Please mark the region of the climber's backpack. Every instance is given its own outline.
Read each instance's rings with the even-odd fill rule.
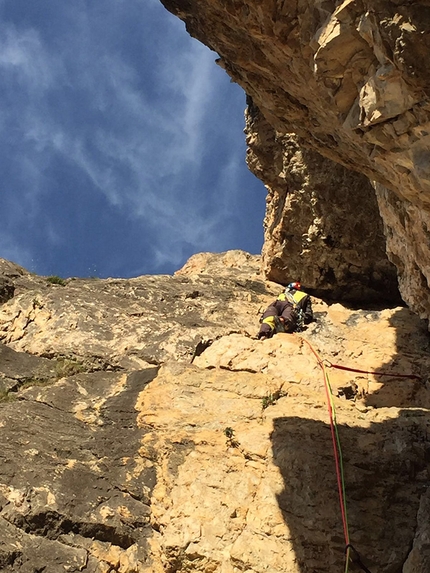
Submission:
[[[279,296],[277,300],[288,300],[293,306],[293,312],[294,310],[293,318],[296,325],[293,331],[300,332],[304,330],[304,314],[303,309],[299,307],[300,301],[308,295],[301,291],[295,291],[293,295],[291,291],[287,290]]]
[[[293,307],[293,311],[292,318],[296,325],[293,331],[295,332],[299,332],[304,330],[304,312],[299,306],[300,301],[308,295],[300,291],[295,291],[294,296],[290,291],[286,290],[286,291],[278,296],[278,300],[287,300],[291,303]],[[275,327],[274,332],[277,333],[282,332],[286,332],[284,325],[279,319],[280,318],[274,315],[274,325]],[[262,313],[259,320],[260,324],[264,321],[264,313]]]

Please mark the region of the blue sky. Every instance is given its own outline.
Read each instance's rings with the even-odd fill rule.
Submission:
[[[264,185],[250,173],[245,164],[244,120],[245,94],[214,62],[217,55],[187,35],[183,23],[167,12],[158,0],[74,0],[70,2],[46,0],[0,0],[0,162],[1,166],[0,255],[42,275],[120,277],[174,272],[194,253],[202,251],[218,252],[238,248],[257,254],[262,248],[265,193]]]

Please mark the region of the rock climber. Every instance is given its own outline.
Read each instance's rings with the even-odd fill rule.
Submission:
[[[300,282],[292,282],[287,285],[284,292],[280,294],[276,300],[269,305],[263,315],[260,330],[257,337],[261,340],[272,337],[277,332],[285,332],[290,333],[302,329],[304,324],[309,324],[313,319],[312,305],[310,296],[301,290],[301,286]]]

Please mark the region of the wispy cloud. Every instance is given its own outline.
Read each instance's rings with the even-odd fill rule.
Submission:
[[[11,175],[11,195],[20,186],[22,210],[15,216],[29,220],[39,217],[43,205],[45,219],[49,219],[49,205],[56,203],[66,187],[68,193],[83,192],[62,179],[72,173],[77,185],[88,187],[87,194],[99,193],[122,218],[140,225],[142,242],[151,242],[155,265],[182,264],[185,251],[214,249],[225,244],[233,232],[233,222],[228,218],[234,208],[235,189],[239,186],[238,164],[244,161],[237,150],[244,146],[241,130],[231,131],[231,115],[225,115],[225,139],[221,138],[223,149],[208,139],[207,130],[213,121],[217,101],[231,87],[228,80],[214,64],[216,55],[183,33],[183,24],[172,17],[164,21],[164,10],[157,0],[151,0],[142,14],[142,2],[105,1],[102,12],[81,2],[58,9],[57,19],[67,21],[67,33],[52,40],[52,27],[34,21],[33,25],[7,21],[0,25],[0,78],[4,87],[0,100],[0,110],[8,106],[8,115],[0,111],[1,149],[5,149]],[[46,239],[53,246],[58,245],[61,231],[52,224]],[[237,87],[230,91],[230,99],[245,100]],[[142,19],[134,35],[129,30],[138,18]],[[153,24],[163,21],[163,33]]]
[[[34,97],[44,91],[52,87],[58,73],[58,68],[61,63],[52,55],[47,55],[40,37],[37,31],[33,29],[27,29],[22,31],[18,31],[15,26],[4,24],[2,31],[3,35],[0,41],[0,69],[2,74],[6,73],[14,75],[13,79]]]

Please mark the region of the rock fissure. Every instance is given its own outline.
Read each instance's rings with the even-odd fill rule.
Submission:
[[[52,511],[48,511],[30,515],[24,518],[16,514],[8,519],[3,514],[2,517],[11,524],[27,533],[49,539],[58,541],[62,535],[67,535],[70,533],[78,534],[85,538],[111,543],[121,548],[126,549],[135,543],[136,539],[132,536],[132,532],[121,531],[120,528],[106,525],[102,523],[76,522],[71,521],[70,518]]]

